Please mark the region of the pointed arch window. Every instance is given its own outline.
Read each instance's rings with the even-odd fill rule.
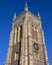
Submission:
[[[16,39],[18,43],[18,27],[17,29],[17,39]]]
[[[22,37],[22,26],[20,26],[20,41]]]
[[[17,43],[19,39],[20,41],[22,37],[22,26],[19,26],[17,29]],[[19,30],[19,28],[20,28],[20,29]]]

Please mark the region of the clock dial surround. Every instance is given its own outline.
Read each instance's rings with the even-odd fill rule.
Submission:
[[[37,43],[34,43],[33,45],[34,49],[38,51],[39,49],[39,47]]]

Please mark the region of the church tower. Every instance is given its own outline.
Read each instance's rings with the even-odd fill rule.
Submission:
[[[47,55],[45,42],[44,37],[44,33],[42,29],[41,22],[41,18],[39,12],[37,16],[36,16],[29,11],[28,10],[27,2],[24,9],[24,12],[23,12],[18,16],[17,17],[15,13],[14,16],[12,25],[12,29],[10,34],[10,38],[8,50],[7,58],[5,63],[3,64],[6,65],[48,65],[48,60]]]

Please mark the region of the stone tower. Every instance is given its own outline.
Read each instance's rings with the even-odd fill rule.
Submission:
[[[12,29],[10,35],[10,40],[8,50],[7,58],[5,63],[3,64],[6,65],[48,65],[48,60],[47,55],[45,42],[44,38],[44,34],[41,26],[41,18],[39,12],[37,16],[33,16],[35,15],[33,14],[29,11],[28,12],[28,7],[26,3],[24,10],[24,12],[23,12],[18,16],[17,17],[15,13],[14,16],[13,20]]]

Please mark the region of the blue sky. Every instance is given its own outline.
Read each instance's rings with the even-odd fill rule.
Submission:
[[[43,27],[45,37],[45,41],[47,48],[48,57],[49,61],[49,64],[52,65],[52,0],[0,0],[0,65],[4,65],[3,64],[6,59],[8,46],[10,37],[10,32],[12,28],[12,22],[14,13],[16,12],[17,16],[24,10],[25,3],[27,2],[28,4],[29,9],[33,14],[34,12],[34,16],[35,15],[39,14],[37,13],[40,12],[42,24],[42,29]]]

